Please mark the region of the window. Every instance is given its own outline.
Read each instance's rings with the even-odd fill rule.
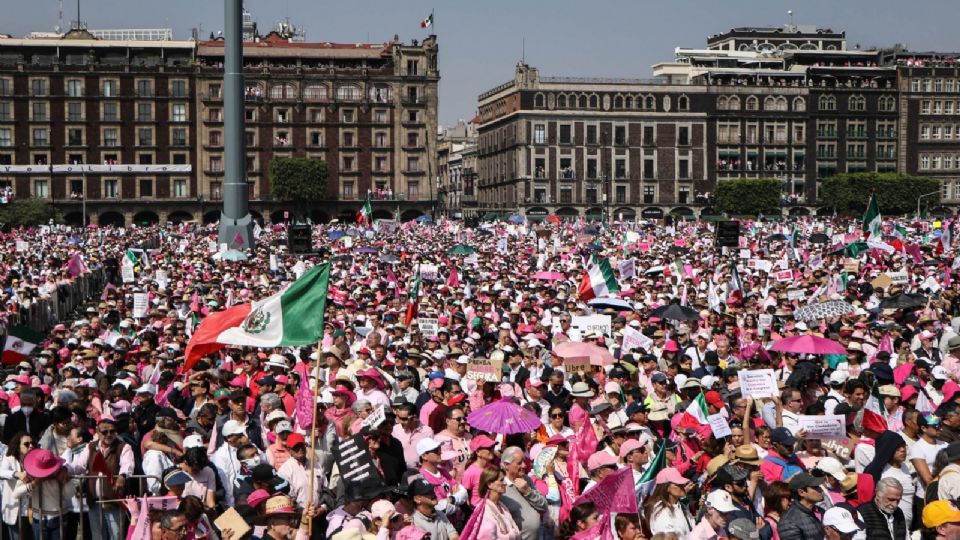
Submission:
[[[223,172],[223,164],[221,156],[211,156],[209,160],[209,170],[213,172]]]
[[[187,113],[185,104],[173,104],[171,111],[171,120],[174,122],[183,122],[187,121]]]
[[[753,96],[749,96],[746,101],[746,110],[751,111],[755,111],[759,109],[759,102],[757,98]]]
[[[249,148],[257,146],[256,143],[256,132],[252,131],[245,131],[245,147]]]
[[[919,92],[920,90],[920,80],[918,79],[912,79],[911,82],[911,91],[914,92]]]
[[[643,188],[643,202],[646,204],[655,203],[655,196],[656,190],[655,186],[651,185],[645,185]]]
[[[545,144],[546,140],[546,126],[543,124],[535,124],[534,127],[534,144]]]
[[[173,180],[173,197],[178,198],[184,198],[189,196],[188,183],[186,179],[179,178]]]
[[[78,79],[69,79],[66,84],[67,96],[70,97],[83,97],[83,88],[82,81]]]
[[[270,87],[270,99],[296,99],[296,89],[294,85],[289,83],[283,84],[275,84]]]
[[[6,97],[12,95],[13,89],[12,80],[7,78],[0,78],[0,96]]]
[[[793,107],[794,111],[798,112],[802,112],[806,110],[806,103],[804,98],[800,97],[796,97],[793,101]]]
[[[685,185],[678,188],[678,202],[682,204],[688,203],[690,199],[690,187]]]
[[[377,124],[384,124],[388,122],[388,114],[386,110],[378,109],[373,111],[373,122]]]
[[[176,127],[171,129],[171,144],[174,146],[187,146],[187,129],[185,128]]]
[[[419,66],[418,60],[412,59],[408,59],[406,65],[406,75],[420,75],[418,64]]]
[[[572,133],[571,125],[567,124],[560,124],[559,127],[559,144],[572,144]]]
[[[355,140],[354,133],[350,131],[342,132],[342,146],[347,147],[355,147]]]
[[[45,79],[31,79],[31,96],[47,96],[47,84]]]
[[[276,123],[289,123],[289,110],[285,108],[281,109],[276,109]]]
[[[172,153],[172,163],[178,165],[184,165],[188,163],[187,154],[183,153]]]
[[[654,126],[648,125],[643,127],[643,145],[650,146],[655,145],[655,137]]]
[[[920,164],[920,169],[929,169],[930,167],[930,158],[929,156],[924,154],[925,155],[921,155]]]
[[[340,101],[358,101],[360,98],[360,92],[359,87],[352,85],[342,85],[337,88],[336,93],[336,99]]]
[[[9,147],[13,145],[12,140],[12,128],[0,128],[0,147]]]
[[[83,112],[82,103],[78,102],[67,102],[67,120],[71,122],[78,122],[83,120]]]
[[[572,203],[572,189],[561,189],[560,194],[560,203]]]
[[[102,121],[118,121],[118,102],[103,102],[102,105]]]
[[[413,123],[418,123],[419,118],[418,111],[414,110],[407,111],[408,113],[408,122]]]
[[[153,185],[154,183],[152,179],[139,179],[139,185],[140,197],[153,197]]]
[[[626,126],[615,126],[614,131],[614,144],[620,146],[626,145]]]
[[[113,147],[118,146],[118,129],[114,128],[107,128],[103,130],[103,145],[107,147]]]
[[[34,102],[32,105],[32,121],[47,121],[47,104],[44,102]]]
[[[145,165],[153,165],[153,154],[143,153],[145,154],[138,154],[138,164]]]
[[[304,99],[308,101],[318,101],[327,99],[328,95],[327,86],[320,84],[309,84],[304,89]]]
[[[342,123],[353,123],[355,120],[355,111],[352,109],[342,109]]]
[[[690,145],[689,132],[689,127],[685,126],[679,126],[678,129],[678,145],[685,146]]]
[[[211,99],[220,99],[222,96],[222,88],[220,84],[210,84],[208,87],[208,97]]]
[[[655,168],[655,163],[654,159],[650,158],[645,158],[643,164],[643,179],[656,179]]]
[[[819,109],[825,111],[831,111],[836,110],[836,101],[835,97],[831,96],[822,96],[819,98],[818,107]]]
[[[322,132],[316,131],[312,131],[309,138],[311,146],[323,146]]]
[[[407,147],[416,148],[420,146],[419,141],[419,134],[415,132],[409,132],[407,135]]]
[[[104,187],[103,194],[104,198],[117,198],[118,194],[118,180],[114,179],[108,179],[104,181]]]
[[[384,148],[388,146],[388,138],[387,133],[383,132],[376,132],[374,135],[374,146],[380,148]]]
[[[407,165],[406,172],[420,172],[419,157],[415,156],[407,156]]]
[[[591,145],[597,144],[597,125],[587,125],[585,132],[585,139],[586,144]]]
[[[171,96],[175,98],[187,98],[187,82],[183,80],[174,80],[171,84]]]
[[[355,199],[355,187],[354,182],[350,181],[348,182],[344,182],[342,187],[343,195],[344,199]]]
[[[39,198],[49,198],[48,184],[47,180],[36,179],[33,183],[33,193],[34,197]]]
[[[70,128],[67,132],[67,136],[68,140],[67,142],[68,146],[83,146],[83,128]]]
[[[153,146],[153,130],[150,128],[138,128],[138,146]]]
[[[247,108],[249,109],[245,109],[245,120],[251,122],[255,122],[257,117],[256,109]],[[221,116],[218,108],[215,121],[221,121]],[[213,112],[213,110],[210,111]]]
[[[923,125],[920,128],[920,139],[923,140],[929,140],[930,138],[930,130],[929,126]]]
[[[419,200],[419,181],[409,181],[408,184],[407,196],[409,200]]]
[[[678,178],[683,179],[690,179],[690,173],[689,160],[685,159],[680,159],[678,162]]]
[[[586,162],[586,178],[590,179],[594,179],[598,178],[597,170],[597,160],[593,158],[589,158]]]
[[[615,202],[618,204],[626,204],[626,186],[618,185],[615,190]]]
[[[929,100],[922,100],[921,103],[921,109],[920,113],[923,114],[930,114],[931,108],[931,101]]]
[[[48,130],[45,128],[36,128],[32,130],[32,146],[47,146],[49,143],[49,139]]]
[[[727,110],[740,110],[741,106],[739,96],[731,96],[727,103]]]
[[[8,121],[12,119],[12,103],[8,102],[0,102],[0,121]]]
[[[136,80],[136,95],[140,97],[153,97],[153,90],[152,81],[148,80]]]
[[[848,101],[849,110],[854,111],[866,111],[866,101],[865,97],[861,96],[851,96]]]
[[[534,106],[537,108],[543,108],[545,105],[545,99],[543,95],[544,94],[537,94],[535,97],[535,101]]]
[[[566,108],[567,106],[567,100],[565,95],[559,95],[557,98],[557,108]]]
[[[374,163],[374,170],[377,172],[387,172],[387,158],[384,156],[376,156]]]
[[[370,100],[375,103],[388,103],[390,100],[390,87],[381,85],[376,85],[370,89]]]
[[[677,106],[678,110],[689,110],[689,98],[685,96],[678,97]]]
[[[310,122],[315,123],[322,123],[324,120],[324,109],[320,108],[310,108],[307,115]]]
[[[622,159],[616,159],[615,162],[615,179],[623,179],[627,178],[627,171],[626,160]]]
[[[153,117],[153,111],[152,104],[148,103],[137,103],[137,121],[143,122],[147,122],[152,121]]]

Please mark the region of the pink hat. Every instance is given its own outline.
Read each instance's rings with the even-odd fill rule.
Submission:
[[[918,394],[917,388],[911,385],[907,385],[901,388],[901,402],[905,402]]]
[[[383,390],[384,386],[384,382],[381,376],[380,372],[373,368],[368,369],[360,370],[356,373],[356,378],[365,377],[371,379],[374,383],[378,389]]]
[[[479,449],[484,448],[492,448],[496,446],[496,442],[485,434],[480,434],[472,439],[470,443],[470,448],[471,452],[476,453]]]
[[[30,377],[26,375],[19,375],[15,377],[14,377],[13,381],[18,384],[31,385],[32,381]]]
[[[615,457],[606,451],[599,451],[592,454],[589,458],[587,464],[587,468],[590,472],[603,467],[617,467],[617,461]]]
[[[444,379],[440,378],[436,378],[438,379],[431,380],[429,384],[429,388],[432,389],[438,389],[442,388],[444,383]]]
[[[250,493],[247,497],[247,503],[251,508],[255,508],[261,503],[269,498],[270,498],[270,493],[263,489],[257,489]]]
[[[643,445],[636,439],[629,439],[622,444],[619,451],[619,457],[622,459],[626,457],[631,452],[643,447]]]
[[[673,340],[668,340],[665,345],[663,351],[666,352],[679,352],[679,348],[677,343]]]
[[[684,485],[690,482],[687,478],[683,477],[677,469],[673,467],[669,467],[662,470],[657,474],[655,482],[658,485],[666,483],[671,483],[679,485]]]
[[[52,452],[48,450],[39,448],[33,448],[24,458],[24,469],[31,477],[39,479],[44,479],[49,477],[58,472],[64,464],[65,460],[57,456]]]
[[[289,384],[289,378],[285,375],[279,375],[274,377],[275,381],[279,383],[284,385]]]
[[[337,385],[332,392],[333,395],[341,394],[347,398],[347,405],[349,406],[353,404],[356,400],[356,395],[344,385]]]

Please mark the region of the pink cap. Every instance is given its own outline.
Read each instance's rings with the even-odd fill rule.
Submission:
[[[609,453],[604,451],[599,451],[592,454],[589,458],[587,464],[587,468],[590,472],[600,468],[609,466],[616,467],[617,465],[617,459]]]
[[[543,386],[545,384],[543,381],[538,378],[528,378],[525,383],[526,388]]]
[[[476,453],[479,449],[484,448],[493,448],[496,444],[496,442],[485,434],[480,434],[472,439],[470,443],[470,448],[471,452]]]
[[[905,402],[918,394],[916,387],[910,385],[906,385],[901,388],[901,401]]]
[[[669,467],[662,470],[657,474],[655,482],[658,485],[666,483],[671,483],[679,485],[684,485],[690,482],[687,478],[683,477],[677,469],[673,467]]]
[[[663,350],[666,352],[679,352],[679,348],[677,343],[673,340],[668,340],[665,345]]]
[[[619,451],[619,456],[621,459],[626,457],[629,453],[643,447],[639,440],[633,439],[629,439],[622,444]]]
[[[274,377],[275,380],[279,383],[284,385],[289,384],[289,378],[285,375],[279,375]]]
[[[14,377],[13,381],[19,384],[32,385],[32,381],[30,377],[26,375],[19,375],[15,377]]]
[[[429,387],[431,389],[438,389],[442,388],[444,383],[444,379],[440,378],[438,378],[431,381],[430,380]]]

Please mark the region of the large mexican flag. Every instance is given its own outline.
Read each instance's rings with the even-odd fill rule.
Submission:
[[[5,365],[15,365],[27,358],[34,349],[42,343],[43,339],[42,335],[24,326],[11,326],[5,339],[0,362]]]

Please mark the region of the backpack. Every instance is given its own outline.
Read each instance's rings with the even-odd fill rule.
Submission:
[[[951,473],[956,473],[959,471],[953,470],[944,470],[928,484],[924,493],[924,505],[928,504],[937,500],[939,500],[938,494],[939,482],[942,477]]]
[[[831,395],[828,393],[822,395],[817,398],[816,403],[817,404],[826,408],[826,403],[830,400],[838,401],[836,402],[840,404],[840,399],[835,396]]]
[[[803,472],[803,468],[799,465],[793,464],[779,458],[768,456],[764,458],[764,459],[782,467],[783,471],[782,476],[782,481],[786,482],[790,478],[798,473]]]

